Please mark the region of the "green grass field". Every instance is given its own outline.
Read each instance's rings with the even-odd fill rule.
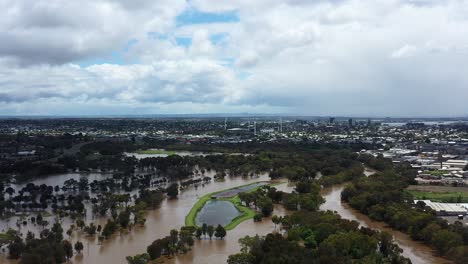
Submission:
[[[176,155],[176,152],[174,151],[170,151],[158,149],[149,149],[145,150],[137,150],[136,153],[139,154],[155,155],[159,154],[172,155]]]
[[[436,202],[459,202],[468,203],[468,193],[466,192],[431,192],[427,191],[411,190],[407,190],[408,192],[412,194],[415,199],[420,200],[430,200]]]
[[[226,230],[231,230],[244,221],[251,219],[255,216],[256,212],[250,208],[242,205],[242,204],[237,194],[235,196],[227,198],[221,198],[216,200],[221,201],[228,201],[232,203],[241,213],[241,215],[235,218],[227,225],[225,227]],[[249,184],[235,187],[207,194],[202,197],[197,201],[188,214],[185,219],[185,226],[196,226],[196,217],[198,213],[211,198],[215,194],[226,191],[226,190],[235,189],[245,186],[251,185],[256,183],[251,183]],[[271,186],[277,185],[283,182],[278,182],[276,183],[268,184]],[[252,192],[256,190],[262,186],[260,186],[248,191]]]

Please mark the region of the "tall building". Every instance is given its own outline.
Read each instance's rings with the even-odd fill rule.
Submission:
[[[332,124],[334,123],[335,119],[334,117],[330,117],[329,119],[329,123]]]
[[[352,127],[353,125],[353,120],[351,117],[349,120],[348,118],[348,123],[349,127]]]

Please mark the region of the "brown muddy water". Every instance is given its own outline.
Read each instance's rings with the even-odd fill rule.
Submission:
[[[171,229],[178,229],[184,225],[185,217],[196,202],[205,194],[260,181],[266,181],[270,180],[267,174],[256,177],[243,178],[239,177],[227,178],[223,181],[216,181],[197,188],[188,188],[181,192],[178,199],[164,201],[160,209],[149,211],[144,227],[138,227],[128,232],[115,235],[110,239],[99,244],[96,238],[91,239],[82,234],[75,234],[69,239],[73,243],[78,240],[83,241],[84,249],[81,256],[74,256],[71,263],[127,263],[125,257],[146,252],[147,246],[157,239],[168,235]],[[265,219],[259,223],[255,223],[251,220],[247,220],[228,233],[225,240],[197,240],[191,252],[164,261],[170,263],[225,263],[229,255],[239,252],[238,239],[247,235],[265,235],[276,229],[270,219]],[[21,227],[22,231],[30,230],[37,234],[43,229],[29,223],[26,227]],[[285,183],[274,187],[280,190],[291,192],[293,187]],[[283,215],[287,212],[280,206],[275,206],[274,214]],[[5,230],[8,226],[17,229],[15,224],[1,221],[1,229]],[[6,258],[5,254],[0,254],[0,263],[17,263]],[[65,232],[73,222],[65,218],[62,223]],[[93,220],[95,224],[105,225],[106,217]],[[48,221],[53,224],[54,218],[49,217]]]
[[[71,263],[110,263],[114,264],[127,263],[124,257],[146,252],[146,247],[156,239],[161,238],[168,235],[171,229],[178,229],[184,225],[185,217],[197,200],[205,194],[260,181],[269,181],[267,174],[256,177],[245,178],[239,177],[232,178],[228,177],[223,181],[213,182],[197,188],[191,187],[181,192],[178,199],[172,200],[165,200],[162,204],[160,209],[149,211],[145,226],[135,228],[129,232],[116,234],[110,239],[99,244],[96,238],[91,239],[83,234],[74,234],[70,239],[73,243],[78,240],[83,241],[84,249],[81,255],[73,257]],[[208,239],[196,240],[192,250],[188,253],[168,259],[164,259],[164,263],[178,264],[185,263],[213,264],[226,263],[228,256],[239,252],[240,248],[238,240],[244,236],[265,235],[276,230],[270,218],[257,223],[252,220],[245,221],[229,232],[224,240]],[[374,221],[346,205],[341,203],[341,195],[344,185],[339,185],[329,188],[323,189],[321,193],[326,201],[319,209],[337,211],[343,218],[358,221],[362,226],[385,231],[393,235],[395,241],[403,250],[403,255],[411,259],[413,263],[451,263],[444,259],[436,257],[432,249],[418,242],[412,241],[408,235],[388,228],[384,223]],[[37,234],[43,229],[28,222],[27,226],[21,227],[21,231],[30,230]],[[0,229],[5,230],[9,227],[17,229],[13,221],[0,221]],[[274,187],[282,191],[291,192],[294,188],[286,183]],[[288,213],[282,206],[276,205],[273,214],[284,215]],[[5,254],[0,254],[0,264],[9,264],[18,262],[6,259]],[[73,222],[69,219],[64,219],[62,223],[65,232]],[[104,225],[107,218],[94,219],[93,223]],[[366,170],[366,175],[371,175],[372,171]],[[46,219],[52,223],[54,218],[50,217]],[[53,179],[54,183],[59,179]]]
[[[365,215],[352,208],[348,205],[341,202],[341,194],[346,184],[338,185],[328,188],[323,189],[321,192],[322,197],[327,201],[319,207],[322,210],[327,210],[336,211],[342,218],[359,222],[360,225],[366,227],[376,230],[385,231],[392,235],[396,244],[403,249],[402,255],[411,259],[412,263],[417,264],[421,264],[434,263],[438,264],[445,263],[451,263],[450,261],[436,256],[436,252],[429,247],[419,242],[412,240],[408,235],[388,227],[385,223],[374,221]]]

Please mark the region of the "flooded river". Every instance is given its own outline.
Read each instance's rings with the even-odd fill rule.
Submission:
[[[185,217],[199,198],[206,194],[219,191],[260,181],[267,181],[271,179],[265,174],[260,176],[244,178],[240,177],[232,178],[228,177],[223,181],[213,182],[197,188],[191,187],[186,189],[180,194],[178,199],[172,200],[165,200],[162,204],[160,209],[149,211],[145,226],[135,228],[131,231],[117,235],[99,245],[97,238],[89,238],[82,234],[74,234],[70,239],[73,243],[78,240],[82,241],[84,245],[82,256],[73,256],[72,263],[127,263],[124,257],[146,252],[146,247],[156,239],[161,238],[168,235],[171,229],[178,229],[184,225]],[[265,235],[275,230],[275,226],[268,217],[259,222],[251,220],[244,221],[233,230],[228,232],[225,240],[206,239],[196,240],[192,250],[188,253],[165,260],[165,263],[179,264],[184,263],[214,263],[226,263],[228,256],[239,252],[240,248],[238,239],[248,235]],[[373,221],[366,216],[341,203],[341,195],[344,185],[340,185],[329,188],[323,189],[321,194],[327,201],[321,206],[321,210],[330,210],[338,212],[343,218],[357,221],[363,226],[386,231],[392,234],[397,244],[404,250],[403,255],[410,258],[413,263],[451,263],[443,259],[435,257],[432,249],[420,243],[411,240],[408,235],[388,228],[382,223]],[[293,187],[285,183],[274,187],[282,191],[291,192]],[[284,215],[288,213],[282,206],[276,205],[273,214]],[[41,228],[28,223],[22,230],[31,230],[36,233],[40,232]],[[5,258],[5,254],[0,254],[0,263],[18,263]],[[66,231],[72,222],[70,219],[64,219],[62,225]],[[15,228],[14,223],[2,221],[2,229],[9,227]],[[104,225],[107,218],[94,219],[94,223]],[[62,182],[66,177],[51,179],[55,182]],[[53,217],[47,220],[53,223]],[[366,171],[367,176],[373,173]],[[46,180],[45,184],[52,184]]]
[[[403,249],[402,255],[411,259],[412,263],[417,264],[438,263],[436,264],[447,263],[452,263],[445,259],[437,257],[435,252],[429,247],[419,242],[413,240],[407,235],[403,233],[387,227],[385,223],[371,220],[370,218],[347,205],[348,204],[341,203],[341,194],[346,184],[341,185],[337,185],[329,188],[326,188],[321,191],[321,195],[327,201],[319,207],[322,210],[327,210],[336,211],[342,218],[357,221],[362,226],[377,230],[385,231],[391,234],[399,247]]]
[[[70,239],[73,243],[78,240],[82,241],[84,245],[82,256],[73,256],[72,263],[127,263],[125,257],[146,252],[147,246],[157,239],[168,235],[171,229],[178,229],[184,225],[185,217],[199,198],[208,193],[215,192],[260,181],[267,181],[271,179],[265,174],[260,176],[244,178],[240,177],[227,178],[223,181],[216,181],[197,188],[191,187],[186,189],[180,194],[178,199],[172,200],[165,200],[162,204],[160,209],[149,211],[146,222],[144,227],[138,227],[124,234],[117,234],[100,245],[96,238],[90,239],[85,236],[74,233]],[[261,223],[256,223],[252,220],[248,220],[242,223],[233,230],[228,232],[224,241],[216,240],[209,240],[196,241],[193,250],[189,253],[166,261],[170,263],[225,263],[229,255],[239,252],[238,239],[247,235],[252,235],[256,234],[263,235],[274,231],[274,225],[270,219],[264,219]],[[40,226],[29,224],[21,229],[31,230],[38,234],[41,230]],[[281,190],[291,192],[294,187],[283,184],[275,187]],[[287,212],[280,206],[276,206],[274,214],[283,215]],[[64,219],[62,224],[65,231],[73,222],[69,219]],[[0,263],[17,263],[6,259],[5,254],[0,254]],[[2,221],[2,229],[9,227],[16,228],[15,224]],[[98,218],[93,223],[104,225],[107,218]],[[53,223],[53,218],[49,217],[48,221]]]

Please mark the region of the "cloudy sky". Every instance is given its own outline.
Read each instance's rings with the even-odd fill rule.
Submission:
[[[468,116],[468,0],[156,0],[0,0],[0,115],[83,115],[205,113],[277,113],[315,115],[379,116]]]

